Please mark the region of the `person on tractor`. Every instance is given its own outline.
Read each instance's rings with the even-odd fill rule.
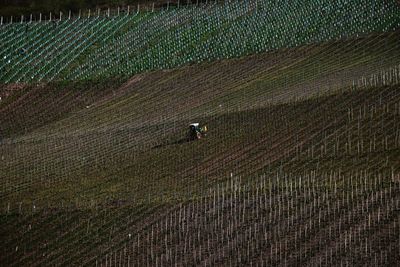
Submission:
[[[193,123],[189,125],[189,128],[188,141],[191,141],[200,139],[206,136],[207,127],[206,126],[200,127],[199,123]]]

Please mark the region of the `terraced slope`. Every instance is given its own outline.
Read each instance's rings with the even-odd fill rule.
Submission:
[[[134,76],[127,80],[122,77],[107,81],[66,83],[1,85],[0,120],[2,139],[0,145],[0,197],[1,201],[0,234],[2,238],[0,264],[10,266],[77,265],[180,266],[273,265],[394,265],[398,260],[400,222],[398,217],[400,185],[400,119],[400,44],[398,31],[278,51],[238,59],[207,63],[166,71],[156,71]],[[195,143],[184,141],[187,124],[194,121],[206,123],[210,130],[208,137]]]
[[[82,80],[114,77],[123,73],[131,75],[153,70],[169,69],[190,64],[238,57],[280,49],[344,39],[354,36],[364,36],[371,33],[394,31],[400,28],[400,7],[395,0],[386,1],[346,0],[328,1],[330,0],[294,1],[252,0],[248,1],[225,1],[221,4],[211,0],[207,5],[187,5],[183,7],[141,12],[134,11],[122,13],[118,16],[108,16],[97,14],[87,17],[71,18],[66,20],[25,23],[15,23],[0,26],[0,82],[6,83],[63,80]]]

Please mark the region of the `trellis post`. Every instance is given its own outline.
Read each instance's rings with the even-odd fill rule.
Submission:
[[[100,8],[98,8],[97,17],[100,17]]]
[[[152,4],[152,12],[154,12],[154,1]]]
[[[117,14],[119,17],[120,13],[120,7],[118,7],[117,10]]]
[[[13,16],[11,16],[11,23],[13,23]]]
[[[33,17],[31,13],[30,15],[30,23],[32,23],[32,22]]]
[[[89,8],[88,14],[88,18],[90,18],[91,12],[91,10]]]
[[[23,22],[24,16],[22,14],[21,17],[21,25]]]
[[[81,16],[81,8],[79,11],[78,17],[80,20]]]
[[[138,2],[137,11],[137,15],[140,11],[140,4]]]
[[[128,5],[127,13],[129,16],[130,10],[130,6]]]
[[[110,16],[110,8],[108,8],[107,15],[109,18]]]
[[[42,18],[42,13],[40,13],[39,16],[39,22],[41,22]]]
[[[69,10],[69,14],[68,18],[70,21],[71,17],[71,10]]]
[[[49,19],[50,23],[52,19],[52,13],[50,11],[50,15]]]
[[[62,12],[60,10],[60,15],[59,20],[61,23],[62,19]]]
[[[0,25],[3,25],[3,16],[1,16],[0,23]]]
[[[169,1],[167,1],[167,10],[169,10]]]

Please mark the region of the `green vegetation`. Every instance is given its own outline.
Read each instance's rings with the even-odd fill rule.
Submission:
[[[22,82],[35,82],[59,80],[81,80],[114,77],[122,74],[131,75],[159,69],[169,69],[196,63],[242,57],[247,55],[285,48],[290,48],[336,40],[342,40],[352,36],[364,36],[371,33],[396,31],[400,26],[400,7],[393,1],[385,2],[381,1],[375,2],[361,0],[353,1],[342,0],[338,1],[319,0],[309,1],[257,1],[235,1],[218,4],[213,2],[206,5],[190,5],[177,8],[166,8],[149,11],[125,10],[118,15],[108,16],[104,11],[100,14],[96,13],[86,14],[78,18],[48,21],[39,23],[15,23],[4,26],[0,40],[2,44],[0,55],[0,81],[5,83]]]
[[[153,1],[143,0],[3,0],[0,4],[0,16],[7,17],[13,16],[18,18],[22,15],[28,17],[32,14],[37,19],[40,13],[48,15],[51,11],[56,17],[60,11],[66,14],[70,11],[76,14],[81,10],[84,11],[84,10],[100,8],[109,8],[125,7],[130,4],[134,6],[138,4],[143,5],[150,5],[154,2],[157,6],[163,3],[163,1],[157,0]]]

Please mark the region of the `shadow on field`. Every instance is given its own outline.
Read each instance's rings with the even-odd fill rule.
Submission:
[[[197,140],[191,140],[187,138],[183,138],[175,141],[164,142],[155,146],[152,147],[152,149],[154,149],[170,146],[174,145],[178,145],[186,143],[189,143]]]

